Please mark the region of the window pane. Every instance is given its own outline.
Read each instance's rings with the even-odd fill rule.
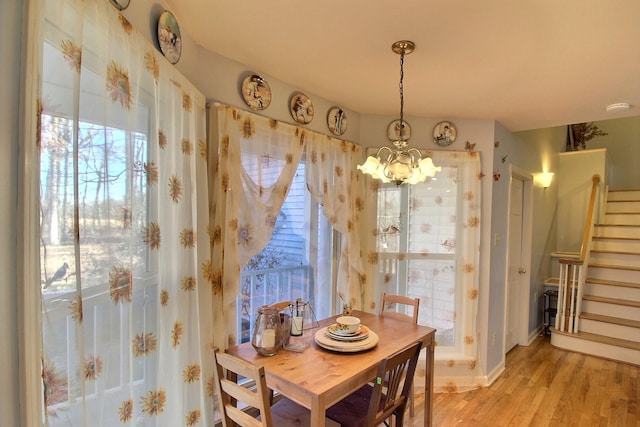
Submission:
[[[419,322],[437,329],[436,338],[439,346],[455,346],[454,326],[456,301],[455,282],[455,259],[448,260],[407,260],[408,278],[407,296],[420,298]]]
[[[456,346],[455,327],[456,306],[458,297],[456,290],[457,261],[455,248],[458,226],[457,222],[458,196],[458,167],[443,167],[443,171],[435,177],[422,184],[399,186],[394,184],[382,185],[378,191],[378,213],[377,246],[379,254],[379,283],[383,284],[381,291],[420,298],[419,323],[437,328],[436,338],[440,346]]]
[[[238,325],[241,342],[249,342],[255,318],[260,307],[282,301],[294,301],[299,298],[305,302],[310,302],[316,318],[330,316],[333,291],[331,270],[332,252],[332,228],[322,213],[322,208],[313,201],[306,188],[305,165],[301,162],[279,215],[269,245],[251,259],[244,268],[241,275],[241,291],[238,297]],[[268,174],[263,171],[263,180]]]
[[[438,254],[454,254],[456,235],[457,186],[455,180],[434,177],[428,182],[418,185],[414,185],[407,187],[409,194],[408,218],[409,226],[408,234],[409,238],[408,253]],[[444,167],[439,176],[451,176],[457,172],[457,168]]]
[[[128,238],[132,233],[140,236],[147,220],[146,203],[146,177],[143,166],[147,159],[147,139],[145,133],[131,132],[82,122],[79,126],[78,187],[78,205],[80,241],[83,247],[80,255],[83,288],[104,285],[104,277],[108,277],[113,264],[131,266],[133,274],[138,277],[148,271],[146,260],[146,247],[142,239],[132,240]],[[76,289],[75,270],[69,266],[74,264],[73,228],[74,202],[73,124],[71,120],[59,117],[43,115],[43,145],[41,157],[42,247],[42,261],[45,289]]]

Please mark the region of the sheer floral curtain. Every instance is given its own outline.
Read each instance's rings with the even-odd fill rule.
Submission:
[[[437,150],[428,152],[435,164],[443,168],[433,181],[408,187],[381,186],[369,179],[368,202],[372,206],[378,203],[378,217],[369,217],[367,272],[381,292],[400,293],[420,298],[419,323],[437,329],[435,391],[462,391],[477,387],[482,376],[478,345],[478,315],[481,208],[481,183],[483,178],[479,153]],[[367,294],[366,303],[373,307],[377,306],[379,294]]]
[[[42,359],[45,423],[52,426],[150,426],[213,425],[211,346],[212,294],[208,229],[207,152],[205,122],[205,98],[106,1],[44,0],[42,87],[40,103],[41,276],[43,353]]]
[[[437,362],[434,386],[436,391],[464,391],[477,388],[483,375],[480,362],[478,319],[481,218],[481,202],[482,198],[481,183],[484,176],[481,169],[480,154],[476,152],[434,151],[434,163],[447,167],[455,167],[458,171],[455,177],[459,184],[458,193],[459,204],[457,213],[458,217],[458,236],[455,246],[457,270],[456,291],[461,300],[456,306],[458,312],[454,313],[454,319],[460,331],[462,353]]]
[[[225,318],[215,322],[217,345],[223,348],[239,341],[235,330],[236,298],[239,291],[240,273],[245,263],[268,244],[277,218],[300,160],[306,152],[307,182],[309,190],[324,206],[325,213],[335,228],[344,233],[342,240],[341,284],[346,298],[359,295],[361,269],[357,233],[357,213],[362,207],[356,199],[358,183],[356,175],[352,174],[360,148],[352,144],[312,132],[305,129],[226,106],[219,106],[211,112],[211,141],[217,141],[218,147],[212,142],[210,155],[211,159],[213,232],[212,237],[212,261],[218,267],[213,273],[215,290]],[[227,337],[222,342],[218,337]]]
[[[355,309],[363,309],[362,300],[364,293],[363,268],[361,256],[360,235],[360,216],[364,209],[364,178],[357,170],[357,162],[362,159],[362,148],[357,145],[319,134],[313,134],[307,140],[306,150],[308,162],[307,186],[313,196],[324,208],[324,212],[335,229],[340,231],[340,256],[337,283],[337,290],[342,301]]]

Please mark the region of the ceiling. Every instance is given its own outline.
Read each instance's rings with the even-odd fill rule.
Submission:
[[[320,96],[345,108],[367,114],[398,115],[400,106],[398,87],[400,73],[399,56],[391,51],[392,42],[405,39],[415,42],[417,50],[405,58],[404,115],[435,118],[496,120],[512,131],[517,131],[640,115],[640,0],[330,0],[249,2],[230,0],[167,0],[168,6],[178,20],[182,31],[204,48],[246,65],[248,70],[292,84],[311,97]],[[623,102],[631,104],[629,111],[605,112],[606,105]]]

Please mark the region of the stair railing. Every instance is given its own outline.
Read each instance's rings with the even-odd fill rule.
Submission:
[[[582,243],[580,253],[578,258],[563,258],[559,259],[560,267],[559,290],[558,295],[558,309],[556,319],[556,329],[570,333],[575,333],[579,331],[579,320],[581,312],[582,299],[586,277],[586,272],[589,261],[591,244],[595,222],[594,217],[594,213],[599,186],[600,176],[596,174],[592,176],[592,185],[590,197],[584,229]]]

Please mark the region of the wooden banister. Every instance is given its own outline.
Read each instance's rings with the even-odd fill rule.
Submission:
[[[578,258],[562,258],[559,260],[560,264],[560,277],[558,301],[559,305],[558,315],[556,318],[556,326],[559,330],[571,333],[578,332],[579,328],[578,321],[581,311],[581,303],[582,293],[585,281],[586,267],[589,257],[589,248],[591,241],[594,223],[594,213],[600,178],[599,174],[594,174],[592,178],[592,185],[590,197],[584,229],[580,253]]]
[[[586,256],[587,249],[590,243],[590,232],[593,225],[593,215],[594,213],[596,196],[599,182],[600,182],[600,177],[598,174],[594,174],[592,178],[592,185],[588,209],[587,213],[587,217],[585,222],[582,242],[580,254],[580,260],[584,261]]]

